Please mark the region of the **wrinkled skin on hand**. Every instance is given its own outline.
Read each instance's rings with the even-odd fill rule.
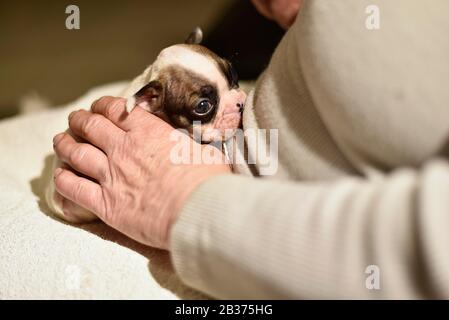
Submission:
[[[107,224],[136,240],[144,244],[164,249],[169,249],[169,236],[171,228],[187,198],[200,183],[213,175],[230,173],[230,169],[221,157],[213,164],[173,164],[170,158],[170,152],[176,142],[170,140],[170,135],[174,129],[170,125],[140,108],[135,108],[130,114],[126,113],[125,100],[121,98],[104,97],[92,104],[92,111],[81,110],[72,113],[69,118],[69,125],[71,132],[59,133],[54,139],[54,148],[58,157],[63,163],[62,167],[56,169],[54,173],[56,190],[62,199],[64,214],[76,221],[76,215],[87,210],[91,211]]]

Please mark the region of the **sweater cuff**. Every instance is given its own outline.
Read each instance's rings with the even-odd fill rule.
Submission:
[[[170,237],[171,245],[171,255],[174,267],[181,279],[187,284],[201,291],[207,291],[208,286],[206,280],[213,276],[214,270],[209,270],[208,264],[203,261],[210,253],[209,247],[212,246],[213,238],[220,236],[216,234],[211,235],[211,225],[217,226],[217,219],[224,216],[226,211],[232,210],[229,199],[233,199],[235,186],[245,182],[251,182],[253,178],[234,175],[221,175],[208,179],[195,189],[184,206],[175,224],[172,229]],[[218,222],[218,225],[225,224],[225,222]]]

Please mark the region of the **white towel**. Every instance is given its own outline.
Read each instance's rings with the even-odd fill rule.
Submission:
[[[175,274],[171,265],[168,253],[141,245],[100,222],[88,225],[76,226],[67,224],[50,216],[44,202],[40,200],[45,183],[41,177],[43,170],[49,170],[51,162],[49,156],[53,154],[52,145],[52,136],[67,129],[67,115],[73,110],[79,108],[89,108],[94,100],[104,95],[118,95],[128,83],[124,82],[95,88],[76,101],[60,108],[0,121],[0,299],[148,299],[205,298],[201,294],[183,285]]]

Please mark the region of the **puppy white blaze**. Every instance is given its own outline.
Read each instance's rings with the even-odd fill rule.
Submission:
[[[179,65],[184,68],[200,75],[212,83],[217,85],[219,90],[227,89],[227,82],[217,65],[215,61],[208,57],[195,51],[184,45],[174,45],[162,50],[152,67],[151,81],[157,79],[160,71],[169,66],[175,65]]]

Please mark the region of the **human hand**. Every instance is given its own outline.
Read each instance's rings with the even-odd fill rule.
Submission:
[[[304,0],[252,0],[253,4],[260,13],[268,19],[276,21],[282,28],[287,29],[293,24],[298,13],[302,5]]]
[[[82,110],[74,112],[69,116],[69,126],[72,132],[90,143],[80,143],[67,133],[58,134],[54,139],[55,152],[62,161],[82,175],[77,174],[66,168],[55,169],[55,186],[57,191],[64,199],[64,212],[70,215],[75,215],[79,206],[94,213],[107,224],[136,240],[147,245],[169,250],[169,238],[170,230],[189,195],[202,182],[213,175],[230,173],[230,167],[224,163],[224,158],[216,159],[216,164],[174,164],[170,159],[170,152],[176,142],[170,140],[170,135],[175,129],[162,120],[138,107],[128,115],[126,111],[126,102],[123,98],[104,97],[92,104],[92,112]],[[190,141],[201,148],[206,147]]]

